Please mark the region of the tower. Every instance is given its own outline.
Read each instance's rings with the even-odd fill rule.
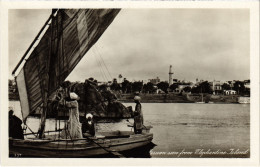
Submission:
[[[169,85],[172,85],[173,81],[172,76],[173,74],[172,69],[172,65],[170,65],[169,70]]]

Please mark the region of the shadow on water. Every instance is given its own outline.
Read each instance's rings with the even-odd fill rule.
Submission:
[[[151,143],[148,144],[148,145],[134,149],[123,152],[119,152],[127,158],[151,158],[150,151],[151,150],[157,145],[155,144],[151,142]]]

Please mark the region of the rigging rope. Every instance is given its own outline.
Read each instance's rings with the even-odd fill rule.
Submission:
[[[102,55],[99,50],[96,44],[95,46],[94,46],[96,50],[104,65],[109,75],[111,80],[113,79],[110,73],[110,72],[107,67],[105,61],[104,63],[104,58],[103,60]]]
[[[104,81],[108,81],[108,79],[102,67],[102,65],[96,56],[97,55],[95,50],[93,49],[94,56],[98,65],[100,68],[99,67],[101,75],[104,80]]]
[[[107,82],[108,80],[108,78],[105,70],[100,59],[99,58],[99,57],[96,57],[97,61],[99,62],[100,68],[101,68],[104,75],[106,79]],[[96,48],[94,48],[96,55],[97,56],[98,54]]]
[[[95,59],[99,67],[100,73],[104,81],[108,81],[107,80],[101,67],[99,62],[98,61],[96,57],[95,58]],[[95,55],[94,54],[94,56],[95,56]]]

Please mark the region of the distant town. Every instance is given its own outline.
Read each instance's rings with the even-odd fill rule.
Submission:
[[[222,82],[217,80],[209,81],[197,78],[195,83],[188,81],[182,80],[176,79],[178,78],[173,78],[172,65],[169,68],[169,81],[161,81],[159,77],[152,78],[145,82],[143,81],[136,81],[130,82],[127,78],[123,78],[123,77],[120,73],[117,78],[115,78],[111,81],[106,82],[102,82],[98,81],[93,78],[89,78],[88,80],[91,80],[97,84],[98,86],[105,85],[112,91],[118,94],[131,94],[135,93],[146,94],[173,94],[177,95],[188,94],[200,94],[223,95],[229,95],[246,96],[250,96],[250,79],[244,80],[243,81],[235,80]],[[9,80],[9,99],[18,99],[18,93],[16,84],[14,80]]]

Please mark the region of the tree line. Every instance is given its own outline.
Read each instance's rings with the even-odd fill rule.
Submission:
[[[176,82],[171,85],[170,86],[168,82],[163,81],[158,83],[159,84],[154,84],[151,82],[144,83],[143,81],[137,81],[131,82],[126,79],[120,84],[117,81],[117,79],[113,79],[110,89],[114,91],[119,91],[123,93],[132,93],[136,92],[153,94],[154,93],[159,89],[163,91],[165,93],[174,92],[181,85],[185,85],[185,86],[180,93],[184,92],[199,93],[203,93],[212,94],[213,92],[209,82],[207,81],[202,82],[196,86],[191,87],[190,84],[191,83]],[[221,84],[222,90],[218,90],[218,93],[223,93],[224,90],[234,90],[240,95],[250,95],[250,89],[246,88],[244,82],[242,81],[235,81],[231,88],[231,84],[225,83],[222,86]],[[17,86],[18,85],[14,84],[13,80],[9,80],[9,93],[10,91],[13,93],[17,93]]]
[[[176,82],[171,85],[170,86],[168,82],[163,81],[156,84],[154,84],[150,82],[144,83],[140,81],[131,82],[126,79],[124,79],[124,80],[121,84],[117,83],[116,79],[115,78],[110,86],[111,90],[117,91],[121,91],[123,93],[132,93],[136,92],[145,93],[154,93],[158,90],[156,89],[160,89],[165,93],[174,92],[176,89],[180,87],[180,85],[184,86],[180,93],[184,92],[199,93],[203,93],[212,94],[213,92],[212,88],[209,82],[207,81],[202,82],[195,86],[191,87],[190,83]],[[250,89],[246,88],[244,82],[240,81],[235,81],[235,82],[231,88],[230,84],[225,83],[221,85],[222,89],[221,90],[217,90],[219,94],[224,93],[224,90],[234,90],[238,93],[236,94],[245,95],[250,95]]]

